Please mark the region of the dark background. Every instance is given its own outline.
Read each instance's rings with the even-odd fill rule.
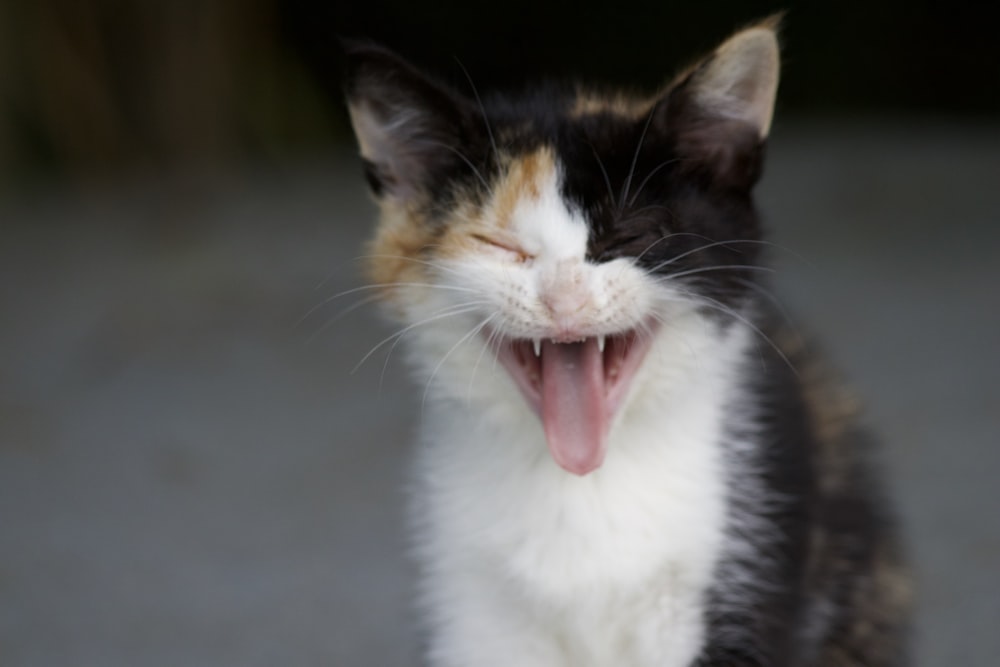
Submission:
[[[332,667],[416,665],[419,645],[402,521],[406,469],[422,391],[408,382],[399,351],[386,346],[358,365],[393,330],[366,305],[359,260],[374,220],[340,97],[338,35],[381,40],[468,92],[461,62],[480,91],[561,76],[650,90],[741,26],[785,8],[783,80],[758,199],[776,249],[775,294],[807,331],[816,333],[863,398],[865,419],[885,446],[886,493],[895,498],[918,580],[915,665],[993,667],[1000,652],[1000,528],[997,514],[1000,471],[1000,299],[1000,37],[986,2],[753,2],[547,3],[279,2],[268,0],[0,0],[0,665],[102,667],[327,665]]]
[[[15,184],[51,176],[90,177],[142,168],[183,169],[252,160],[275,160],[327,154],[332,144],[349,140],[340,96],[338,36],[380,40],[467,91],[459,60],[479,89],[523,86],[526,80],[568,77],[650,90],[666,82],[684,65],[708,51],[735,29],[778,11],[787,11],[780,113],[819,115],[953,115],[991,117],[1000,112],[1000,56],[995,21],[988,4],[949,0],[906,2],[850,0],[808,3],[740,2],[536,2],[517,0],[500,3],[391,1],[346,2],[246,0],[160,2],[136,0],[5,0],[0,12],[0,179]]]
[[[734,30],[783,10],[790,26],[783,39],[786,73],[781,102],[789,110],[807,112],[907,111],[911,113],[953,111],[986,113],[1000,111],[1000,57],[994,26],[981,3],[939,2],[867,2],[855,0],[834,3],[702,2],[507,2],[495,5],[445,2],[429,7],[404,2],[358,3],[350,7],[299,0],[286,4],[283,14],[288,33],[321,74],[337,69],[325,66],[337,57],[328,50],[330,31],[352,37],[361,36],[378,40],[440,72],[455,71],[454,58],[459,58],[480,86],[520,86],[526,77],[586,77],[590,80],[650,88],[663,84],[681,65],[710,50]]]

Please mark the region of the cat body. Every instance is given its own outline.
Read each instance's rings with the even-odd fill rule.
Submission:
[[[348,101],[370,184],[381,207],[381,222],[373,244],[371,271],[423,388],[422,433],[416,454],[411,522],[421,574],[421,611],[429,630],[426,653],[431,666],[662,667],[725,665],[901,665],[908,590],[887,514],[865,461],[866,439],[856,427],[852,403],[826,374],[816,356],[777,325],[760,279],[761,228],[750,195],[760,172],[778,78],[778,55],[772,22],[740,32],[657,96],[647,99],[595,95],[579,89],[540,89],[515,98],[473,99],[451,91],[379,46],[355,45],[349,49]]]

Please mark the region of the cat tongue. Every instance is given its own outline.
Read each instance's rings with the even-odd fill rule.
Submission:
[[[560,343],[544,342],[541,357],[541,414],[550,452],[557,464],[573,474],[584,475],[598,468],[604,460],[607,427],[606,394],[603,355],[593,337],[581,343]]]

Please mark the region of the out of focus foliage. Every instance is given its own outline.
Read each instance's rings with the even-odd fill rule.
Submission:
[[[0,8],[0,167],[13,179],[55,171],[77,176],[116,174],[124,170],[211,166],[219,162],[298,150],[331,142],[331,107],[335,102],[322,96],[302,62],[282,37],[275,2],[268,0],[208,0],[204,2],[146,2],[142,0],[34,0]]]

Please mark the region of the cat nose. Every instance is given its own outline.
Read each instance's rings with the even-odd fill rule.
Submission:
[[[541,300],[546,309],[553,318],[558,321],[569,319],[586,308],[588,299],[585,293],[578,290],[555,290],[546,292],[541,295]]]
[[[579,265],[562,262],[555,266],[542,282],[539,297],[542,304],[550,316],[556,328],[562,331],[570,331],[582,324],[583,314],[592,299],[587,287],[584,275]]]

